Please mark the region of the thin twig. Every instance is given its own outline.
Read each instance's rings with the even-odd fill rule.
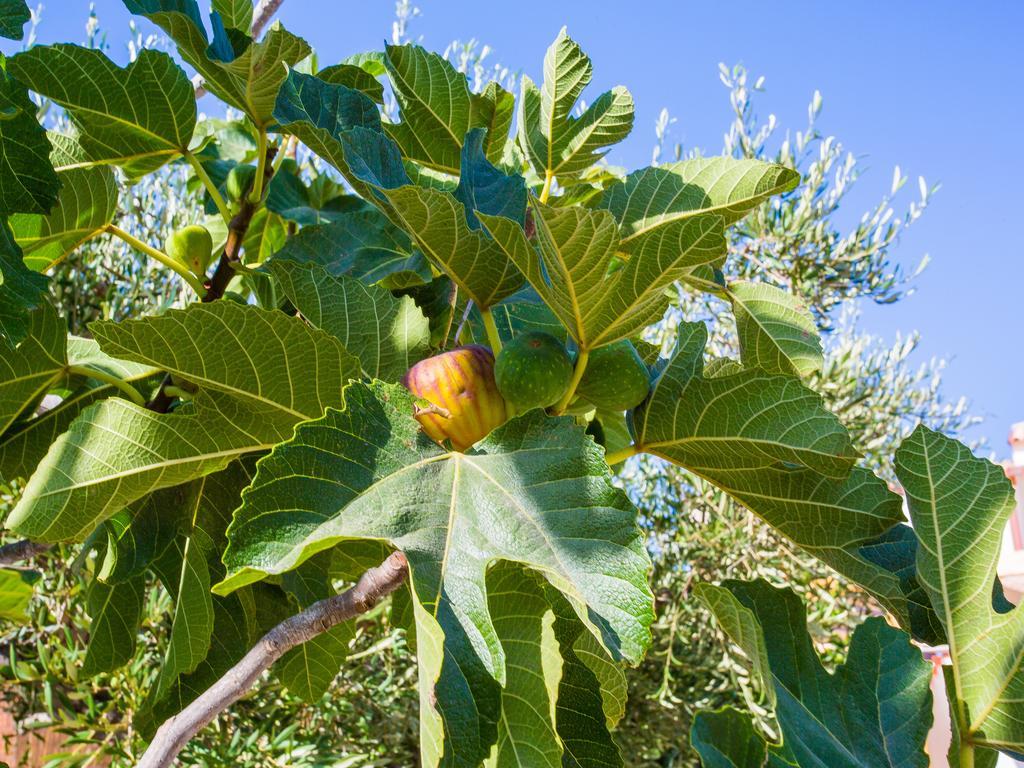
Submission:
[[[25,539],[0,546],[0,565],[13,565],[23,561],[28,560],[49,550],[53,545],[35,542]]]
[[[288,650],[317,636],[343,621],[364,613],[404,583],[408,572],[407,561],[403,553],[395,551],[379,566],[365,572],[354,587],[341,594],[319,601],[300,613],[280,623],[263,636],[247,654],[215,683],[177,715],[163,722],[138,764],[138,768],[167,768],[193,736],[210,723],[224,710],[247,693],[263,673]]]
[[[263,30],[268,24],[278,9],[283,4],[283,0],[261,0],[254,12],[251,36],[254,40],[258,39]],[[207,93],[202,75],[196,74],[192,80],[195,91],[195,98],[200,98]]]

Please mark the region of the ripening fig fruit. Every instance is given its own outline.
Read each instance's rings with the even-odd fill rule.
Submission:
[[[452,350],[421,361],[408,370],[402,382],[413,395],[429,402],[431,407],[418,407],[415,415],[428,436],[440,443],[448,438],[455,450],[464,451],[507,420],[505,403],[494,381],[494,357],[488,348],[477,345],[471,345]]]
[[[572,377],[573,367],[572,362],[563,344],[550,334],[540,331],[531,331],[518,335],[505,346],[497,358],[494,371],[498,389],[508,404],[518,412],[523,412],[532,408],[545,408],[556,404],[565,393]]]
[[[650,384],[649,370],[629,340],[622,340],[592,351],[576,391],[581,397],[599,408],[611,411],[623,411],[635,407],[647,396]]]
[[[165,243],[165,248],[168,255],[185,266],[194,274],[201,277],[205,276],[211,262],[213,253],[213,240],[209,231],[201,225],[189,225],[172,233]]]
[[[230,201],[239,201],[247,194],[253,182],[257,169],[255,166],[247,164],[240,164],[232,167],[227,176],[225,184],[225,190]]]

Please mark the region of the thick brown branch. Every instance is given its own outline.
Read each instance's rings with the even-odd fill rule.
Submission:
[[[343,593],[318,602],[270,630],[242,659],[214,684],[178,714],[170,718],[161,726],[138,764],[138,768],[165,768],[172,765],[176,757],[191,738],[249,690],[264,672],[288,650],[328,630],[341,622],[366,612],[382,599],[403,584],[408,573],[407,560],[402,552],[394,552],[380,565],[364,573],[355,586]]]
[[[12,565],[32,558],[49,550],[53,545],[34,542],[28,539],[10,543],[0,546],[0,565]]]
[[[248,188],[241,200],[239,210],[229,223],[228,237],[222,254],[201,302],[209,302],[222,298],[235,273],[234,265],[240,261],[243,243],[252,219],[261,202],[254,203],[248,200]],[[165,375],[157,392],[146,405],[147,409],[160,413],[166,413],[175,399],[166,393],[166,388],[172,384],[171,376]],[[266,190],[273,176],[274,171],[272,162],[278,150],[274,147],[268,147],[266,155],[263,189]]]
[[[268,24],[278,9],[283,4],[283,0],[261,0],[254,12],[251,35],[254,40],[258,39],[264,29]],[[197,99],[203,96],[207,93],[202,76],[198,74],[193,77],[192,82],[195,89],[195,95]]]
[[[242,196],[238,213],[230,221],[227,241],[223,252],[206,293],[202,298],[203,302],[213,301],[222,297],[228,285],[235,275],[234,265],[240,261],[242,246],[253,216],[261,202],[254,203],[248,200],[248,188]],[[274,174],[273,161],[278,149],[274,147],[268,147],[264,167],[264,175],[262,189],[266,190]]]

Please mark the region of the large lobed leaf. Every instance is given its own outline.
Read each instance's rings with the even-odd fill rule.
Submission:
[[[170,372],[200,387],[192,402],[170,414],[158,414],[118,398],[97,403],[84,410],[65,433],[54,442],[33,475],[7,523],[20,534],[44,541],[81,539],[99,523],[153,490],[177,485],[221,469],[241,455],[266,449],[288,437],[295,423],[321,415],[326,407],[340,404],[344,383],[361,375],[358,361],[333,337],[283,313],[227,302],[197,304],[159,316],[121,323],[97,323],[91,327],[104,352]]]
[[[637,662],[646,646],[652,610],[646,579],[647,557],[626,496],[612,487],[599,449],[569,419],[553,422],[537,410],[499,428],[468,454],[448,452],[425,438],[412,416],[413,400],[401,387],[353,384],[345,392],[345,411],[329,410],[322,419],[299,426],[293,438],[264,459],[229,532],[228,578],[214,589],[221,593],[297,566],[317,552],[350,539],[382,540],[405,552],[410,562],[423,690],[434,694],[422,697],[425,764],[442,755],[454,765],[477,765],[497,738],[501,687],[509,673],[504,649],[487,607],[485,574],[492,561],[518,562],[539,572],[569,600],[579,617],[613,657]]]
[[[710,481],[810,553],[870,591],[916,635],[937,642],[928,606],[922,604],[919,586],[903,573],[907,556],[914,552],[899,535],[902,513],[900,499],[874,474],[853,464],[857,455],[837,418],[824,409],[821,398],[795,378],[751,369],[709,377],[704,374],[703,351],[708,334],[703,324],[682,324],[676,353],[659,371],[647,400],[632,413],[632,429],[638,449],[665,458]]]
[[[787,167],[749,159],[738,159],[725,156],[689,160],[641,169],[607,188],[597,202],[596,207],[610,211],[621,224],[621,248],[626,253],[637,253],[653,246],[662,247],[676,237],[680,227],[685,221],[698,215],[712,213],[722,217],[724,224],[728,226],[738,221],[767,198],[793,189],[799,181],[799,173]]]
[[[39,309],[34,311],[28,319],[28,334],[14,350],[1,349],[4,354],[0,358],[0,435],[4,434],[18,418],[34,407],[56,381],[63,377],[67,363],[66,332],[56,312],[50,304],[46,303]]]
[[[42,272],[57,264],[84,242],[102,233],[112,221],[117,210],[118,192],[114,171],[105,167],[87,167],[64,170],[57,174],[62,184],[56,206],[46,215],[22,213],[10,216],[10,224],[17,243],[23,251],[25,264],[35,271]]]
[[[23,27],[31,18],[31,13],[25,0],[0,0],[0,36],[16,40],[21,40],[23,36]]]
[[[0,216],[0,349],[18,344],[28,332],[31,312],[40,307],[47,293],[47,281],[44,276],[31,270],[25,265],[22,252],[16,242],[5,217]]]
[[[398,123],[388,123],[384,129],[397,143],[404,157],[434,171],[455,176],[460,173],[460,158],[467,135],[473,129],[486,129],[479,146],[489,160],[496,163],[501,160],[511,122],[513,97],[493,82],[480,94],[471,94],[466,75],[457,71],[451,62],[414,44],[402,45],[386,45],[383,60],[399,106],[402,120]]]
[[[376,209],[368,208],[349,212],[330,223],[303,227],[298,233],[288,238],[281,248],[273,254],[274,261],[285,261],[319,265],[333,276],[350,275],[367,284],[379,283],[389,289],[404,288],[429,283],[433,277],[430,266],[425,257],[414,248],[407,234]]]
[[[693,744],[707,768],[760,768],[766,764],[778,768],[785,766],[853,768],[925,768],[929,763],[923,748],[931,725],[931,667],[905,633],[888,626],[881,617],[870,618],[854,632],[846,662],[830,674],[821,665],[807,631],[803,605],[793,591],[776,589],[761,580],[754,582],[726,582],[720,587],[701,583],[696,593],[716,615],[724,630],[755,662],[754,669],[762,686],[772,692],[782,743],[769,745],[733,710],[699,713],[694,723]]]
[[[17,212],[42,214],[47,212],[55,202],[60,183],[49,159],[51,147],[44,130],[36,116],[36,107],[29,97],[26,87],[7,72],[8,60],[0,53],[0,112],[4,119],[0,120],[0,144],[5,148],[0,158],[0,216]]]
[[[740,282],[729,285],[728,295],[733,307],[743,362],[748,367],[757,367],[771,373],[793,374],[806,377],[821,370],[823,363],[822,343],[813,318],[797,297],[777,287],[761,283]]]
[[[395,298],[388,290],[375,286],[367,285],[352,277],[331,275],[318,265],[276,260],[269,265],[272,274],[285,294],[303,317],[315,327],[326,331],[340,340],[347,350],[360,360],[363,372],[367,377],[397,382],[412,365],[430,354],[430,332],[428,320],[410,297]]]
[[[33,584],[39,580],[40,574],[34,571],[5,567],[0,569],[0,621],[22,623],[28,622],[29,618],[27,611],[34,591]]]
[[[632,128],[634,116],[632,97],[625,88],[618,86],[600,96],[578,117],[572,115],[573,109],[592,77],[592,64],[577,43],[569,38],[564,27],[545,55],[543,88],[539,89],[527,75],[522,78],[518,117],[518,143],[536,174],[541,177],[557,177],[564,183],[579,175],[603,157],[608,147],[624,139]]]
[[[278,93],[273,115],[284,132],[294,135],[314,152],[337,169],[361,196],[378,204],[395,224],[402,226],[376,190],[393,188],[410,183],[398,145],[384,134],[377,105],[361,91],[339,84],[330,83],[313,76],[291,71]]]
[[[487,231],[564,325],[580,347],[588,350],[636,335],[661,317],[671,300],[664,290],[694,267],[719,260],[726,247],[720,216],[706,216],[691,220],[676,249],[635,255],[620,268],[615,268],[618,249],[617,225],[613,217],[605,211],[591,211],[578,207],[556,208],[535,202],[532,207],[536,224],[539,248],[534,247],[519,224],[502,216],[490,216],[478,211],[478,217]]]
[[[131,178],[153,171],[186,151],[192,138],[196,121],[196,103],[193,85],[183,71],[167,53],[145,49],[126,67],[120,68],[100,50],[68,44],[35,46],[9,60],[9,70],[31,89],[64,107],[76,130],[75,142],[81,155],[75,159],[77,164],[110,163],[121,166]]]
[[[907,495],[911,519],[920,543],[916,553],[917,575],[945,629],[953,664],[953,692],[958,702],[952,711],[959,740],[968,744],[1024,752],[1024,723],[1020,718],[1020,702],[1024,692],[1021,649],[1024,644],[1024,612],[992,600],[1003,531],[1016,505],[1014,491],[1002,468],[987,460],[974,457],[965,445],[919,425],[896,452],[896,473]]]
[[[384,191],[389,203],[406,230],[411,233],[418,247],[454,281],[468,298],[481,308],[488,308],[516,292],[523,285],[523,276],[498,245],[481,230],[469,228],[465,206],[449,193],[412,185]]]
[[[250,30],[236,27],[229,33],[224,27],[245,23],[245,12],[224,1],[215,4],[213,19],[213,40],[208,39],[196,0],[123,0],[129,11],[144,16],[164,30],[177,45],[180,56],[201,74],[208,90],[230,105],[246,113],[258,127],[272,123],[275,100],[290,68],[309,56],[311,50],[305,41],[288,32],[275,23],[258,43],[247,36]]]

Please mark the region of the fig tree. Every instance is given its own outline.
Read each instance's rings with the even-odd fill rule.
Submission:
[[[540,331],[530,331],[519,335],[506,345],[498,356],[494,370],[497,386],[505,401],[517,411],[522,412],[536,407],[545,408],[558,402],[568,388],[573,372],[572,362],[563,344],[550,334]]]
[[[488,348],[477,345],[470,345],[452,350],[421,361],[410,368],[402,382],[412,394],[430,405],[417,406],[416,417],[429,437],[440,443],[447,439],[455,450],[464,451],[507,420],[506,405],[494,381],[494,357]]]
[[[172,233],[165,243],[165,248],[168,255],[186,267],[194,274],[201,277],[205,276],[211,262],[213,254],[213,240],[209,231],[203,225],[189,225]]]
[[[240,164],[232,167],[227,176],[225,184],[225,190],[230,201],[239,201],[247,194],[252,185],[257,170],[255,166],[248,164]]]
[[[576,392],[587,401],[600,408],[611,411],[624,411],[638,405],[648,394],[650,383],[649,371],[633,345],[627,340],[622,340],[592,351]]]

